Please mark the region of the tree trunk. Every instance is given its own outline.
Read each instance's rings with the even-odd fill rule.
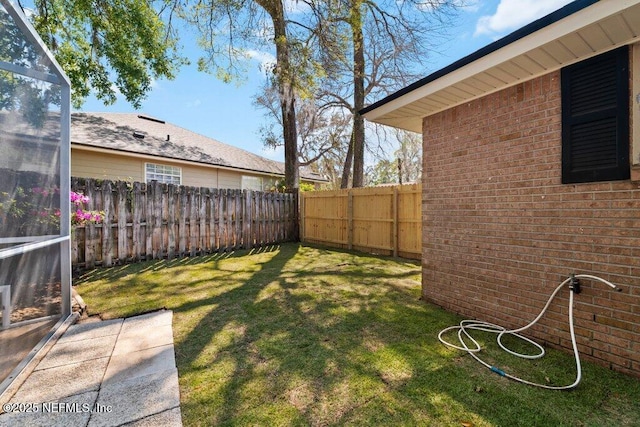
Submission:
[[[353,147],[354,135],[352,130],[351,137],[349,141],[349,144],[344,163],[342,176],[341,181],[341,186],[340,188],[344,189],[348,188],[349,184],[349,180],[351,173],[353,157]]]
[[[352,4],[351,17],[351,25],[353,38],[354,94],[353,133],[352,143],[353,147],[353,181],[352,186],[355,188],[364,186],[364,157],[365,139],[364,118],[360,115],[359,111],[364,108],[365,96],[364,84],[365,72],[364,42],[363,31],[363,20],[361,8],[362,0],[354,0]]]
[[[291,68],[284,10],[282,0],[257,0],[257,2],[271,17],[274,29],[274,40],[276,47],[276,75],[282,118],[285,159],[285,186],[287,192],[296,192],[299,187],[299,163],[297,141],[297,136],[294,83],[295,76],[292,72]]]

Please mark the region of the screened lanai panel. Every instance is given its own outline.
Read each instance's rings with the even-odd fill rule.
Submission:
[[[0,137],[2,141],[2,154],[0,158],[0,198],[0,240],[3,244],[0,249],[45,236],[60,235],[60,190],[61,186],[60,165],[60,111],[49,110],[49,106],[44,104],[35,117],[23,114],[19,107],[13,110],[0,110]]]
[[[9,315],[8,327],[0,328],[0,380],[5,379],[60,319],[63,314],[63,286],[61,262],[61,254],[62,244],[56,244],[0,260],[0,282],[11,289],[11,307],[5,314]]]
[[[53,332],[70,315],[69,208],[69,158],[70,86],[68,80],[23,14],[18,4],[11,0],[0,0],[0,399],[2,393]]]
[[[35,238],[60,234],[60,190],[61,86],[53,82],[59,79],[50,70],[51,63],[39,48],[25,36],[5,9],[0,8],[0,60],[4,69],[0,71],[0,137],[2,141],[2,153],[0,160],[0,205],[0,249],[30,241]]]
[[[19,72],[21,74],[28,70],[27,73],[32,73],[31,77],[35,77],[41,80],[54,79],[59,83],[57,75],[59,74],[55,66],[36,38],[26,29],[22,26],[21,22],[14,19],[2,3],[0,3],[0,61],[4,62],[1,68]],[[48,77],[41,76],[46,74]],[[16,66],[15,70],[11,69]]]

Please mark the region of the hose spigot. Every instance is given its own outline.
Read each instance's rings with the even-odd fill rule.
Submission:
[[[570,283],[569,285],[569,289],[576,294],[579,294],[581,291],[580,280],[574,276],[576,275],[572,273],[570,277],[571,277]]]

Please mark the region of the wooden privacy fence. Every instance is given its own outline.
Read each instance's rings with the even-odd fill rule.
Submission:
[[[281,242],[298,240],[298,217],[297,194],[268,193],[243,190],[219,189],[180,186],[155,182],[147,183],[71,178],[72,191],[81,192],[90,198],[86,209],[104,211],[105,219],[101,224],[89,224],[75,227],[72,236],[72,263],[74,267],[92,268],[97,265],[107,266],[135,261],[200,255],[243,248],[259,247]]]
[[[301,193],[301,240],[305,242],[325,244],[331,246],[389,255],[421,259],[421,184],[404,185]]]

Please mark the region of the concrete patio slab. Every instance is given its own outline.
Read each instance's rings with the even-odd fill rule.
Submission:
[[[166,345],[173,345],[172,325],[158,325],[150,328],[130,327],[123,327],[117,341],[112,355],[120,355]]]
[[[109,335],[109,336],[93,338],[82,341],[76,341],[57,343],[40,363],[36,369],[45,369],[95,359],[107,357],[111,356],[118,335]]]
[[[177,423],[181,423],[181,413],[179,409],[171,409],[158,414],[147,417],[140,420],[125,424],[124,427],[156,427],[169,426],[180,425]]]
[[[114,335],[119,335],[124,319],[111,319],[113,320],[99,321],[90,321],[77,324],[70,326],[63,336],[58,341],[58,343],[63,343],[77,341],[84,341],[90,339]]]
[[[12,398],[10,402],[35,402],[39,400],[48,401],[86,392],[99,390],[109,361],[109,357],[96,359],[45,369],[37,369],[31,374]]]
[[[115,426],[149,417],[179,407],[179,396],[178,389],[173,385],[178,383],[177,370],[153,372],[154,373],[103,385],[96,404],[103,407],[109,405],[114,409],[110,412],[106,412],[98,416],[92,417],[88,425],[90,427],[100,427]],[[151,389],[154,393],[148,393]]]
[[[91,416],[90,410],[98,396],[98,392],[94,391],[71,396],[53,401],[31,402],[18,402],[25,405],[21,411],[17,411],[0,415],[0,425],[5,426],[36,427],[55,427],[86,426]]]
[[[165,371],[176,368],[173,344],[143,350],[130,352],[112,356],[104,376],[103,382],[103,386],[124,381],[129,379]]]
[[[182,426],[179,397],[178,376],[175,360],[172,330],[172,312],[164,310],[135,317],[71,325],[41,360],[11,398],[4,413],[0,413],[0,426],[123,426]]]

